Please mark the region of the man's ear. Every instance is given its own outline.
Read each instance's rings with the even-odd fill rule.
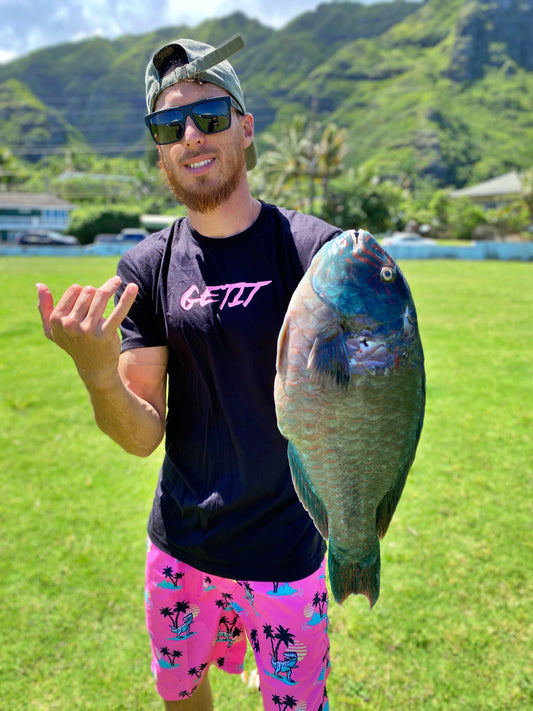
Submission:
[[[242,116],[243,133],[245,140],[245,148],[247,148],[252,142],[254,134],[254,120],[252,114],[247,113]]]

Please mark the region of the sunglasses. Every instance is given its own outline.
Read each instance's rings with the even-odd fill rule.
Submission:
[[[162,110],[146,115],[145,121],[156,144],[163,145],[178,142],[183,138],[187,117],[191,118],[197,128],[205,134],[219,133],[229,128],[231,124],[231,106],[241,112],[230,96],[223,96],[210,99],[203,100],[187,105]]]

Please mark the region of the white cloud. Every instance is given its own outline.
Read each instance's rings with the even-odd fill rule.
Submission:
[[[140,0],[64,0],[60,3],[52,3],[48,0],[0,0],[0,26],[2,30],[0,48],[0,63],[42,47],[81,39],[89,36],[98,35],[112,38],[124,34],[138,34],[165,26],[183,24],[194,26],[206,18],[227,16],[235,11],[243,9],[242,0],[205,0],[195,5],[193,10],[186,9],[182,0],[158,0],[156,4]],[[248,0],[244,11],[249,17],[258,19],[265,24],[276,27],[281,26],[297,15],[317,7],[322,0]],[[361,0],[371,4],[379,0]]]
[[[13,52],[2,50],[0,50],[0,63],[6,63],[16,58],[16,54]]]

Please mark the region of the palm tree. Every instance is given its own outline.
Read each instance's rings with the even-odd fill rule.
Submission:
[[[172,619],[172,610],[168,607],[162,607],[164,608],[160,608],[160,614],[164,617],[171,617]]]
[[[250,635],[250,639],[252,646],[256,653],[260,651],[260,645],[258,636],[258,632],[256,628],[255,628],[251,630]]]
[[[285,628],[279,624],[275,636],[278,641],[274,652],[274,656],[277,661],[278,659],[278,651],[282,643],[287,647],[294,644],[295,639],[295,635],[290,632],[289,628]]]
[[[199,679],[203,671],[208,665],[207,663],[203,663],[198,667],[191,667],[188,671],[188,675],[193,676],[194,676],[198,679]]]
[[[262,135],[269,148],[262,156],[261,163],[266,179],[265,191],[267,199],[278,202],[283,198],[287,199],[299,206],[303,206],[305,194],[301,180],[308,175],[308,164],[309,140],[306,134],[306,127],[305,120],[299,116],[295,116],[287,126],[285,131],[281,137],[270,134]]]
[[[239,585],[244,588],[246,597],[249,601],[252,606],[253,606],[254,602],[254,591],[252,587],[249,582],[245,581],[243,582],[239,582]]]
[[[220,627],[224,626],[227,633],[229,633],[230,628],[229,624],[228,619],[224,614],[219,620],[219,625]]]
[[[233,595],[229,593],[221,593],[222,597],[222,599],[217,599],[215,602],[216,606],[222,609],[225,609],[230,606],[230,603],[233,598]]]
[[[263,625],[263,631],[265,635],[266,639],[270,640],[271,644],[272,654],[273,657],[275,657],[275,652],[274,645],[273,641],[275,637],[271,626],[267,624]]]
[[[313,598],[312,605],[314,608],[318,608],[320,612],[320,606],[321,600],[319,591],[317,591],[314,596]]]
[[[190,606],[189,602],[185,601],[177,601],[173,608],[172,612],[175,616],[173,619],[173,623],[175,628],[179,627],[179,622],[180,614],[186,612]],[[160,614],[164,614],[162,610]],[[163,615],[166,616],[168,615]]]
[[[298,703],[296,698],[292,697],[293,696],[286,695],[283,699],[284,708],[283,711],[285,711],[288,709],[292,709],[296,707],[297,703]]]
[[[163,576],[168,579],[171,579],[173,574],[173,568],[170,566],[168,566],[164,568],[162,572]]]
[[[261,156],[261,164],[266,180],[263,190],[266,198],[276,202],[290,201],[298,208],[306,207],[309,214],[315,214],[315,200],[316,184],[318,180],[322,187],[322,201],[326,204],[329,198],[329,181],[343,170],[343,160],[347,152],[346,131],[332,123],[322,126],[315,122],[314,114],[307,122],[302,116],[294,116],[282,137],[264,133],[263,138],[270,148]]]
[[[281,708],[282,701],[281,697],[276,694],[274,694],[273,696],[272,694],[272,699],[273,703],[277,705],[280,710]]]
[[[165,647],[160,648],[160,654],[165,657],[167,657],[168,661],[172,664],[171,659],[171,653],[168,647],[165,646]]]
[[[339,175],[344,168],[343,161],[347,153],[346,133],[346,129],[339,129],[336,124],[330,123],[325,126],[317,146],[317,174],[320,180],[322,188],[322,199],[324,204],[328,204],[329,198],[329,184],[331,179]]]
[[[322,618],[324,614],[324,610],[327,603],[327,593],[323,592],[324,593],[316,592],[313,598],[312,604],[314,608],[318,608],[318,612],[320,617]]]
[[[163,568],[162,574],[166,579],[171,581],[175,588],[177,584],[180,579],[183,578],[184,574],[183,572],[178,572],[174,573],[173,568],[170,566]]]
[[[183,653],[179,650],[175,649],[176,650],[172,650],[171,654],[172,658],[172,663],[171,661],[172,666],[175,666],[176,662],[176,658],[177,659],[181,657]]]

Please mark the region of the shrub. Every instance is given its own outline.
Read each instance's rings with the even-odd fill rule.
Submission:
[[[486,218],[482,208],[474,203],[468,198],[459,198],[450,201],[447,213],[448,235],[453,239],[464,240],[468,240],[472,238],[472,234],[475,228],[486,223]]]
[[[78,238],[81,244],[87,244],[93,242],[95,236],[100,233],[118,233],[124,228],[141,227],[140,218],[141,213],[138,208],[129,206],[119,207],[115,206],[111,208],[102,208],[98,207],[86,208],[82,208],[72,211],[68,232]]]

